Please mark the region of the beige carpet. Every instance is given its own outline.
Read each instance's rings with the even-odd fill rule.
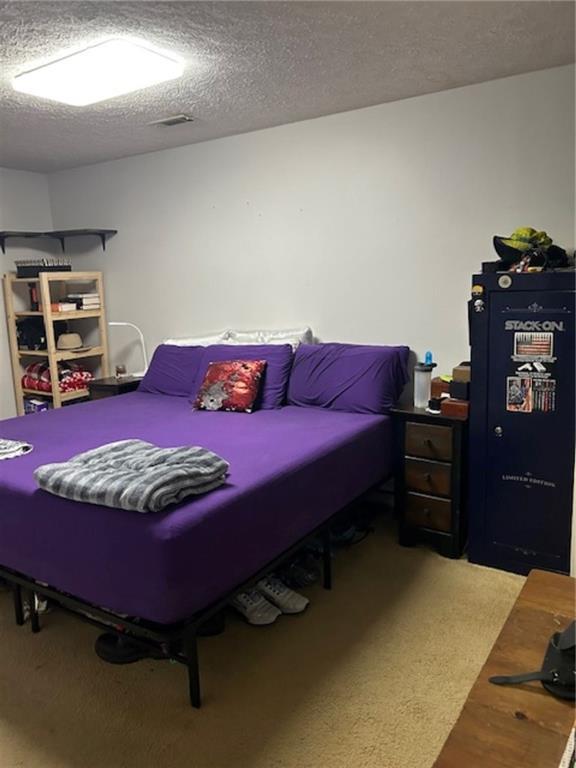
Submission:
[[[442,558],[426,548],[402,549],[396,545],[391,528],[384,527],[366,541],[336,557],[334,589],[330,594],[317,587],[308,591],[312,603],[306,615],[282,618],[271,628],[256,629],[233,618],[223,636],[201,640],[201,656],[206,706],[199,712],[188,708],[185,669],[167,662],[144,662],[124,668],[103,664],[91,650],[98,631],[60,613],[45,618],[43,631],[37,636],[13,624],[10,596],[0,594],[0,768],[395,768],[428,768],[433,762],[522,585],[523,578]]]

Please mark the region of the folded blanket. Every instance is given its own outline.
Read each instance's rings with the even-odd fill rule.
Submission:
[[[203,494],[220,486],[225,480],[229,465],[225,460],[208,450],[200,447],[185,447],[161,448],[139,439],[130,439],[107,444],[80,454],[63,463],[46,464],[37,468],[34,473],[35,479],[43,490],[71,500],[142,512],[159,511],[192,495]]]

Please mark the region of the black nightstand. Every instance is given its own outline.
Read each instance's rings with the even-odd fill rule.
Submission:
[[[131,392],[137,389],[142,379],[138,377],[124,377],[120,379],[113,377],[98,379],[91,382],[89,386],[90,399],[95,400],[123,394]]]
[[[430,414],[425,410],[408,406],[393,409],[395,432],[395,499],[399,525],[399,543],[408,547],[420,541],[425,541],[435,546],[443,556],[458,558],[463,552],[467,536],[466,492],[467,476],[467,421],[441,415]]]

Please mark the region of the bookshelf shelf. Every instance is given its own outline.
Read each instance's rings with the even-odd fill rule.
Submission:
[[[43,313],[40,311],[20,311],[14,313],[15,317],[19,318],[22,317],[26,317],[43,316]]]
[[[79,399],[89,397],[89,389],[82,389],[70,392],[60,393],[60,398],[62,402],[67,402]],[[52,393],[23,388],[22,390],[24,394],[31,396],[52,398]]]
[[[101,310],[79,310],[77,311],[72,311],[52,312],[52,319],[56,321],[91,318],[98,318],[101,314]],[[14,313],[16,318],[31,317],[43,317],[43,311],[19,311]]]
[[[25,413],[24,398],[32,396],[49,398],[54,408],[60,408],[62,404],[87,397],[88,389],[64,393],[59,390],[58,362],[97,358],[101,376],[107,377],[109,373],[106,316],[101,271],[66,272],[41,272],[38,278],[17,278],[14,272],[4,275],[3,284],[12,363],[13,380],[18,416]],[[97,343],[77,350],[58,350],[54,322],[80,320],[90,318],[97,320],[98,338]],[[90,285],[90,291],[98,296],[100,305],[99,309],[56,312],[52,308],[53,297],[50,288],[54,284],[60,284],[54,290],[62,292],[68,283],[75,286],[85,284]],[[19,349],[17,322],[27,318],[43,318],[47,348],[40,350]],[[26,363],[35,359],[45,359],[50,367],[51,391],[45,392],[22,388],[22,377]],[[22,304],[22,283],[38,284],[38,300],[42,310],[15,310],[15,295],[19,293]]]
[[[60,399],[61,397],[62,402],[67,402],[79,399],[89,397],[89,389],[82,389],[80,390],[74,391],[60,394]]]
[[[79,310],[76,311],[52,312],[52,319],[55,321],[69,320],[76,319],[99,318],[101,315],[101,310]]]
[[[56,359],[59,361],[68,361],[85,358],[94,357],[98,357],[104,355],[104,349],[100,346],[95,346],[88,349],[80,351],[56,351]]]
[[[68,351],[56,351],[55,356],[58,361],[68,361],[76,359],[100,356],[104,354],[104,350],[100,345],[79,351],[70,350]],[[49,350],[30,350],[18,349],[17,352],[20,357],[32,356],[33,357],[49,357],[50,355]]]

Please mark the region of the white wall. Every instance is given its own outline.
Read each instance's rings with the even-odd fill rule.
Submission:
[[[48,230],[52,228],[52,220],[47,179],[43,174],[0,168],[0,230]],[[0,419],[15,415],[15,410],[10,359],[5,319],[3,291],[0,292]],[[0,252],[0,275],[14,268],[14,259],[39,255],[22,241],[9,241],[6,248],[6,256]]]
[[[105,270],[110,318],[130,320],[142,326],[151,348],[165,336],[204,332],[229,326],[270,327],[309,323],[324,340],[408,344],[420,354],[431,347],[444,371],[467,356],[466,302],[472,273],[493,256],[490,237],[526,224],[546,229],[563,246],[574,248],[574,67],[562,67],[202,144],[62,172],[49,177],[50,200],[45,176],[0,168],[0,229],[51,228],[50,201],[56,227],[111,226],[120,229],[104,254],[93,248],[76,258],[77,267]],[[0,419],[14,413],[5,324],[0,321]],[[12,257],[26,253],[26,249],[11,249],[1,260],[2,272],[13,266]]]
[[[77,264],[105,269],[110,317],[139,323],[152,347],[167,335],[199,333],[229,326],[272,327],[309,323],[323,340],[408,344],[421,355],[430,347],[445,371],[468,356],[466,310],[471,275],[483,260],[494,259],[490,237],[526,224],[547,230],[561,245],[574,246],[574,67],[562,67],[219,140],[56,173],[49,178],[54,219],[57,227],[98,226],[119,228],[106,253],[80,257]]]

